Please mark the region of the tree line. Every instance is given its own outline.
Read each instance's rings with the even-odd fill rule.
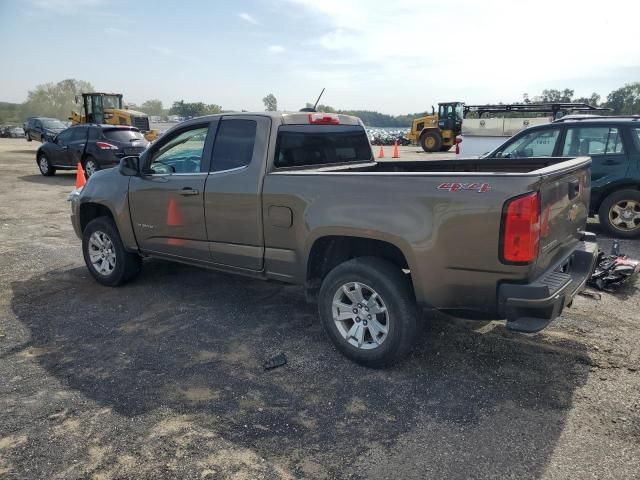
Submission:
[[[72,110],[78,111],[82,106],[76,102],[76,97],[82,93],[95,91],[93,85],[87,81],[72,79],[66,79],[59,82],[42,84],[28,92],[27,100],[21,104],[0,102],[0,124],[9,123],[21,123],[31,116],[44,116],[68,120]],[[603,101],[600,95],[595,93],[588,97],[576,97],[573,89],[545,89],[538,95],[531,96],[525,92],[522,99],[514,103],[565,102],[578,102],[611,109],[611,114],[616,115],[640,114],[640,82],[634,82],[623,86],[609,93]],[[139,110],[149,115],[158,116],[164,119],[170,114],[185,118],[225,112],[221,105],[199,102],[187,102],[179,99],[166,109],[160,99],[150,99],[137,106],[130,105],[131,110]],[[403,115],[390,115],[370,110],[355,110],[337,109],[328,105],[318,105],[318,111],[351,115],[361,118],[365,125],[375,127],[393,127],[404,128],[409,127],[414,119],[431,114],[431,110]],[[270,92],[262,100],[266,111],[278,111],[277,98]]]

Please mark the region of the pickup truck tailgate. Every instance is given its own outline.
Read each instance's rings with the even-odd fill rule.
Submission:
[[[552,174],[547,177],[542,175],[540,189],[540,236],[538,256],[535,268],[535,274],[545,271],[565,259],[581,240],[584,227],[589,212],[590,182],[589,162],[585,162],[582,166]]]

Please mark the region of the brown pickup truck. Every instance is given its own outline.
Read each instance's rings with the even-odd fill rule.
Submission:
[[[95,173],[82,190],[71,196],[73,225],[82,242],[85,263],[96,281],[109,286],[121,285],[139,272],[142,257],[155,257],[260,278],[304,285],[309,299],[318,302],[322,325],[337,348],[349,358],[372,367],[388,364],[410,350],[422,309],[439,309],[461,316],[506,319],[508,328],[525,332],[539,331],[560,314],[586,282],[598,251],[593,235],[585,232],[590,190],[589,158],[536,158],[515,163],[510,159],[376,162],[361,120],[353,117],[318,113],[241,113],[196,118],[175,126],[140,156],[123,158],[119,168]]]

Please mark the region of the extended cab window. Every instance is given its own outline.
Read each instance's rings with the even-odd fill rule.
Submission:
[[[154,152],[150,166],[150,173],[155,174],[196,173],[200,172],[201,161],[207,134],[208,127],[200,127],[185,131],[172,138],[162,145]]]
[[[624,153],[624,149],[621,136],[617,128],[601,127],[581,127],[579,128],[568,128],[563,149],[563,156],[598,155],[620,153]]]
[[[250,164],[253,155],[257,126],[257,122],[253,120],[227,119],[223,119],[217,133],[213,150],[213,155],[211,171],[224,171],[244,167]]]
[[[552,156],[559,134],[559,128],[553,128],[534,131],[526,134],[516,139],[507,145],[502,150],[497,152],[496,156],[506,158],[526,158]]]
[[[329,164],[334,163],[371,161],[373,157],[371,149],[365,130],[359,126],[338,125],[332,126],[300,125],[280,127],[278,135],[277,148],[275,159],[275,166],[279,168]]]

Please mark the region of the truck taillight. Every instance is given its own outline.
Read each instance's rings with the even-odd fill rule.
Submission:
[[[309,113],[308,115],[309,123],[314,124],[337,125],[341,124],[340,123],[339,117],[336,115],[324,113]]]
[[[523,264],[530,264],[537,258],[540,235],[540,200],[539,193],[535,192],[509,200],[506,204],[504,209],[502,229],[502,261],[506,263]]]
[[[97,147],[102,150],[118,150],[119,148],[118,146],[105,142],[97,141],[96,144]]]

